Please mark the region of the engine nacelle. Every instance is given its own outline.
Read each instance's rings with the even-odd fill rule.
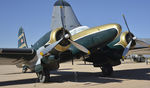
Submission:
[[[51,44],[59,40],[63,37],[63,28],[58,28],[54,30],[53,30],[50,35],[50,39],[48,43]],[[67,50],[70,46],[70,42],[66,39],[63,39],[62,42],[61,42],[54,48],[58,51],[63,52]],[[71,36],[69,32],[66,30],[65,31],[65,35],[68,34]]]
[[[134,35],[131,33],[131,35],[130,34],[128,31],[121,33],[121,35],[116,38],[113,42],[110,43],[110,44],[108,44],[109,47],[113,49],[115,48],[115,49],[125,48],[128,44],[131,41],[132,37],[134,37]],[[136,44],[135,41],[133,40],[133,42],[132,42],[131,47],[135,46]],[[131,37],[131,36],[133,36]]]

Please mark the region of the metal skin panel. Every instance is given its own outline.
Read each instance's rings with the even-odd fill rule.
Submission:
[[[119,35],[116,39],[108,44],[107,45],[109,48],[114,49],[119,49],[117,50],[121,49],[124,49],[124,47],[120,45],[114,45],[116,44],[120,41],[120,37]]]
[[[50,39],[51,31],[48,32],[42,37],[33,45],[32,46],[33,49],[37,50],[41,47],[45,45]]]
[[[120,34],[122,30],[120,25],[118,24],[104,24],[106,25],[99,26],[92,28],[86,30],[72,36],[72,39],[75,40],[76,40],[82,37],[88,36],[88,35],[96,33],[102,31],[107,30],[113,28],[115,28],[116,29],[118,33],[116,37],[115,38],[120,35]],[[106,36],[105,34],[104,36]]]
[[[56,30],[54,29],[62,27],[61,14],[60,6],[64,6],[63,7],[65,17],[64,21],[66,22],[64,22],[67,30],[70,30],[79,26],[81,26],[81,25],[76,16],[74,13],[74,11],[73,11],[71,6],[70,5],[70,4],[65,1],[63,1],[63,5],[61,0],[58,0],[54,5],[53,11],[52,14],[52,18],[50,28],[52,30]]]
[[[112,28],[111,29],[100,32],[95,33],[91,35],[89,35],[85,37],[81,38],[77,40],[74,41],[84,46],[89,49],[95,48],[101,46],[103,46],[107,44],[113,40],[114,40],[117,35],[118,34],[116,29]],[[71,47],[69,49],[72,51],[73,55],[74,55],[80,52],[78,49],[71,45]]]
[[[126,40],[126,35],[129,33],[127,32],[122,32],[124,33],[120,33],[122,34],[120,35],[113,41],[107,45],[108,47],[114,49],[118,49],[123,50],[127,45],[128,44]]]

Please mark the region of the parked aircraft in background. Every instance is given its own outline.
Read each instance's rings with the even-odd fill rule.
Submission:
[[[59,64],[62,62],[72,60],[75,58],[77,58],[81,57],[85,55],[88,55],[88,57],[84,59],[85,61],[92,62],[94,67],[100,67],[104,76],[110,76],[113,72],[113,66],[115,66],[121,64],[120,59],[124,58],[124,56],[128,53],[129,49],[133,48],[136,44],[136,42],[139,42],[145,44],[145,48],[149,46],[142,41],[138,40],[137,39],[130,31],[124,16],[123,16],[128,29],[128,31],[124,32],[122,32],[121,26],[118,24],[108,24],[91,28],[87,27],[88,26],[83,26],[80,24],[73,11],[70,4],[65,1],[61,0],[59,0],[55,2],[53,10],[51,26],[51,31],[48,32],[43,36],[30,48],[28,48],[23,28],[19,28],[18,39],[18,48],[0,48],[0,60],[1,64],[10,64],[8,65],[14,64],[18,66],[18,67],[23,65],[21,64],[23,64],[36,73],[40,82],[46,82],[49,80],[50,76],[50,71],[59,69]]]

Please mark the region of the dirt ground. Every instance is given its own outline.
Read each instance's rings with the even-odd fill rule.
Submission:
[[[126,61],[122,64],[118,66],[114,67],[114,71],[115,71],[112,77],[102,77],[101,75],[101,71],[99,68],[95,68],[89,63],[88,62],[85,66],[83,61],[75,61],[73,66],[71,63],[72,62],[62,63],[60,69],[57,71],[55,71],[51,72],[51,77],[50,82],[46,83],[37,83],[36,73],[27,72],[29,73],[21,73],[21,69],[20,68],[16,68],[16,66],[12,65],[0,65],[0,88],[150,88],[150,64],[146,65],[145,63],[135,63],[128,61]]]

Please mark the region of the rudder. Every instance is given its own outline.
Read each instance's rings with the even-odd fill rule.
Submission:
[[[21,26],[18,33],[18,48],[28,48],[28,46],[26,40],[25,34],[23,28]]]

